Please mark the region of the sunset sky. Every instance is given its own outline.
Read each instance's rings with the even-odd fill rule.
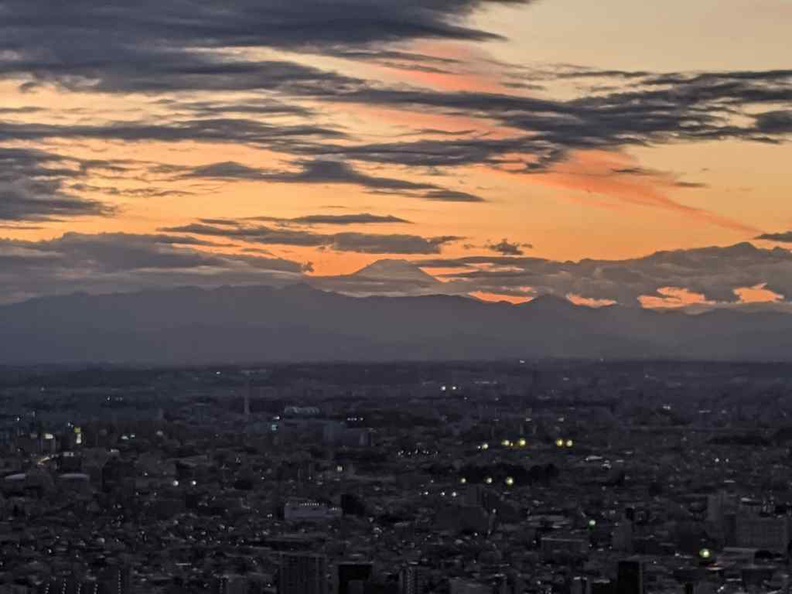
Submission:
[[[781,301],[792,295],[792,55],[788,46],[792,4],[787,0],[712,0],[648,2],[621,0],[139,0],[0,0],[0,302],[81,290],[106,292],[191,284],[204,286],[295,281],[307,276],[347,275],[382,258],[414,261],[454,293],[520,301],[546,292],[584,303],[636,303],[653,306]],[[396,293],[415,294],[411,277],[392,278]]]

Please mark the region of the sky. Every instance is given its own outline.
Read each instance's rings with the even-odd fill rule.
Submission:
[[[647,2],[616,0],[143,0],[0,0],[0,303],[76,291],[110,292],[187,285],[279,283],[349,275],[381,259],[392,263],[372,270],[388,278],[388,295],[440,291],[520,302],[548,292],[588,305],[723,306],[792,300],[792,147],[792,67],[787,39],[792,7],[788,0],[714,0]],[[402,260],[411,261],[439,281],[425,286],[403,270]],[[349,293],[371,294],[371,283],[348,282]]]

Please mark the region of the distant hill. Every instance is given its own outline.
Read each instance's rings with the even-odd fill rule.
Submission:
[[[792,315],[776,312],[715,311],[698,315],[612,306],[598,309],[576,306],[564,299],[547,296],[526,304],[486,303],[468,297],[440,295],[412,297],[351,297],[302,284],[279,288],[261,286],[212,289],[189,288],[110,295],[76,295],[42,298],[0,307],[0,364],[65,363],[95,362],[181,364],[335,360],[445,360],[557,357],[627,359],[792,360]]]

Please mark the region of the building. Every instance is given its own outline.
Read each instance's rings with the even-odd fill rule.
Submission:
[[[586,540],[579,538],[545,537],[541,541],[541,551],[543,559],[547,561],[566,561],[572,559],[582,559],[588,556],[589,544]]]
[[[644,570],[642,561],[634,559],[629,560],[623,560],[618,563],[616,589],[616,594],[643,594],[644,590]]]
[[[132,590],[131,567],[124,565],[111,565],[98,572],[97,576],[98,590],[100,594],[127,594]]]
[[[769,551],[775,553],[785,553],[790,543],[790,533],[789,518],[785,516],[762,516],[744,513],[739,513],[736,519],[736,546],[742,548],[752,548]]]
[[[313,501],[291,500],[284,505],[284,519],[288,521],[329,521],[342,517],[342,508],[330,506],[326,504]]]
[[[423,594],[429,588],[428,569],[415,563],[412,563],[403,568],[399,575],[399,590],[400,594]]]
[[[216,594],[248,594],[248,581],[245,576],[237,575],[223,575],[215,580],[211,591]]]
[[[449,581],[450,594],[493,594],[493,588],[489,585],[467,580],[458,578],[454,578]]]
[[[313,554],[281,554],[280,559],[278,586],[278,594],[327,594],[327,561],[325,556]]]
[[[373,570],[373,565],[370,563],[350,562],[338,563],[337,572],[338,587],[337,594],[362,594],[364,585],[371,577]]]

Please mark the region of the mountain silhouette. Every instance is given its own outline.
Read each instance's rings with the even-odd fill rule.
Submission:
[[[662,312],[615,306],[596,309],[575,305],[559,297],[542,297],[526,304],[488,303],[464,296],[434,295],[411,297],[355,297],[321,290],[305,283],[281,288],[255,286],[212,289],[187,288],[106,295],[79,294],[41,298],[0,307],[0,364],[71,363],[101,362],[147,364],[189,364],[299,361],[448,360],[558,357],[625,359],[792,360],[792,315],[770,311],[744,313],[725,309],[691,316],[677,311]]]
[[[442,282],[424,271],[414,263],[405,260],[391,259],[381,259],[351,274],[347,275],[328,277],[311,277],[308,281],[315,287],[341,293],[360,296],[379,295],[388,295],[397,296],[403,293],[405,287],[408,283],[413,294],[431,295],[445,292]]]

